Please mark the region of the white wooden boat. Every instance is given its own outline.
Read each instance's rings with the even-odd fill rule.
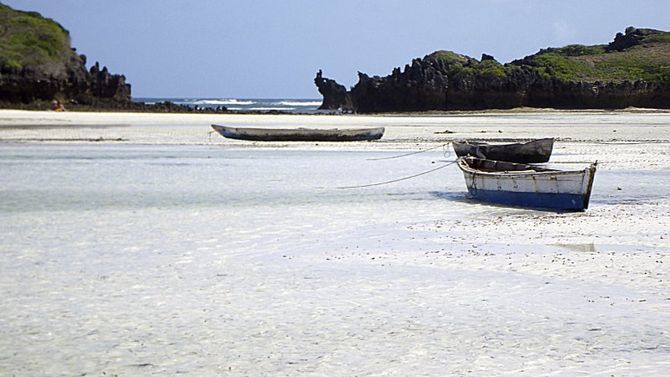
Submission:
[[[467,188],[470,196],[474,199],[506,205],[541,208],[571,211],[582,211],[588,208],[591,191],[596,170],[596,163],[592,164],[586,169],[575,171],[565,171],[543,168],[530,165],[468,157],[460,157],[457,162],[464,175]]]
[[[496,144],[490,144],[486,142],[462,140],[452,142],[455,153],[460,157],[465,156],[470,156],[500,161],[505,161],[521,163],[541,163],[549,161],[553,148],[554,138],[546,138],[544,139],[538,139],[520,143]]]
[[[340,129],[336,128],[330,129],[320,129],[298,128],[287,129],[281,128],[261,128],[239,127],[233,127],[218,125],[211,125],[212,128],[224,137],[234,139],[260,141],[366,141],[379,139],[383,136],[384,128]]]

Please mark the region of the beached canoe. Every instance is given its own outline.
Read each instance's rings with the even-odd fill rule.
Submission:
[[[212,128],[224,137],[234,139],[260,141],[364,141],[380,139],[383,135],[384,131],[384,127],[374,128],[352,129],[319,129],[297,128],[288,129],[280,128],[262,128],[232,127],[217,125],[212,125]]]
[[[506,161],[520,163],[541,163],[549,161],[552,152],[554,140],[553,138],[545,138],[522,143],[500,144],[491,144],[483,142],[473,141],[453,141],[453,147],[458,157],[470,156],[499,161]]]
[[[474,199],[506,205],[576,211],[582,211],[588,208],[596,167],[595,163],[582,170],[574,171],[564,171],[537,167],[531,165],[467,157],[460,157],[457,162],[464,175],[467,188],[470,196]]]

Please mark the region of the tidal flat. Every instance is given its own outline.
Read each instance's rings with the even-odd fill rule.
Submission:
[[[149,114],[0,111],[0,371],[0,375],[186,375],[201,376],[308,375],[312,376],[465,375],[528,375],[657,376],[670,369],[670,112],[634,111],[545,111],[376,116]],[[549,167],[578,169],[599,161],[590,206],[585,212],[565,213],[488,205],[468,199],[462,172],[454,165],[412,179],[372,187],[343,189],[406,177],[444,165],[455,159],[447,142],[461,138],[496,140],[557,138]],[[267,143],[227,140],[210,132],[212,123],[246,126],[317,127],[385,126],[387,131],[380,142],[326,143]],[[393,157],[421,150],[428,151],[399,158]]]

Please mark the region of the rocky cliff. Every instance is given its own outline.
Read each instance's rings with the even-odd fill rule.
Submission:
[[[109,73],[106,67],[101,68],[97,62],[90,69],[86,69],[86,56],[78,54],[71,46],[69,33],[58,23],[50,19],[42,17],[39,13],[18,11],[0,3],[0,102],[10,106],[14,104],[25,104],[56,99],[65,103],[75,103],[87,105],[120,106],[130,103],[131,89],[124,76]]]
[[[438,51],[405,65],[404,69],[396,68],[387,77],[371,76],[359,72],[359,82],[348,92],[333,80],[323,78],[320,70],[315,81],[324,98],[322,108],[351,110],[359,113],[451,110],[502,109],[527,106],[566,109],[601,108],[608,109],[629,107],[670,108],[670,33],[649,29],[638,29],[630,27],[623,33],[618,33],[611,44],[591,46],[572,45],[561,48],[549,48],[527,57],[505,64],[500,64],[492,56],[484,54],[479,60],[449,51]]]

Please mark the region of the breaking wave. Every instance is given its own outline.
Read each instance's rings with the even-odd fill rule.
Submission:
[[[201,105],[252,105],[257,102],[250,100],[226,99],[200,99],[190,102],[185,102],[186,104]]]
[[[321,100],[313,99],[273,98],[212,98],[194,97],[172,98],[147,98],[137,98],[133,100],[149,103],[156,103],[168,101],[180,105],[202,108],[215,108],[224,106],[228,109],[234,111],[281,111],[307,113],[316,112],[321,104]]]
[[[317,107],[321,106],[322,102],[323,101],[282,101],[278,102],[279,105],[288,106],[306,106]]]

